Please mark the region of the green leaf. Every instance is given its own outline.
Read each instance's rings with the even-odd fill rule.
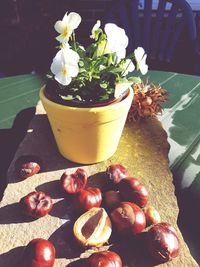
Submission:
[[[108,87],[108,83],[106,82],[102,82],[104,83],[100,83],[100,87],[104,89],[106,89]]]
[[[75,98],[71,95],[65,95],[67,96],[60,95],[61,98],[65,100],[71,100]]]
[[[128,77],[128,81],[134,83],[141,83],[141,78],[139,77]]]

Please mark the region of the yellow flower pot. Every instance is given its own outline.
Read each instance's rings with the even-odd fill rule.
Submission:
[[[69,160],[77,163],[88,164],[100,162],[110,158],[115,152],[117,148],[132,101],[133,97],[133,90],[130,88],[128,95],[120,102],[105,106],[88,108],[73,107],[61,105],[49,100],[44,94],[44,86],[40,91],[40,98],[45,109],[59,150],[62,155]]]

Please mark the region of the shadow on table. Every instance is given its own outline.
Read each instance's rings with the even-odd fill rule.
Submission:
[[[22,257],[23,253],[25,247],[23,246],[18,247],[14,248],[9,251],[5,253],[1,254],[0,259],[0,266],[15,267],[19,267],[20,265],[20,261]]]
[[[7,171],[10,164],[13,158],[17,148],[20,143],[24,137],[26,133],[26,131],[30,121],[33,117],[35,113],[35,107],[31,107],[33,108],[29,108],[25,109],[18,113],[14,121],[12,128],[8,129],[0,129],[0,161],[0,200],[2,199],[4,190],[5,190],[7,183],[6,178],[7,180]]]
[[[199,252],[200,246],[200,240],[199,238],[200,234],[200,215],[199,211],[200,195],[199,196],[200,189],[200,175],[199,170],[198,172],[195,177],[195,170],[194,166],[192,166],[192,161],[194,164],[192,157],[188,157],[187,159],[174,173],[176,188],[176,194],[180,212],[178,218],[178,224],[181,231],[183,235],[184,239],[188,246],[192,255],[199,265],[200,263],[200,256]],[[188,186],[184,189],[180,187],[183,179],[187,179],[188,182],[191,182],[190,186]],[[186,171],[190,167],[193,167],[193,172]],[[188,173],[190,177],[187,176]],[[196,168],[196,170],[200,169]]]
[[[29,128],[23,141],[23,145],[18,150],[19,158],[16,157],[15,162],[13,162],[12,170],[9,173],[9,183],[14,183],[22,181],[19,176],[13,167],[14,167],[22,156],[24,158],[29,157],[34,158],[38,161],[41,166],[41,172],[47,172],[60,170],[70,168],[77,167],[81,165],[70,161],[63,157],[59,152],[52,133],[48,120],[46,115],[40,115],[36,114],[29,125]]]

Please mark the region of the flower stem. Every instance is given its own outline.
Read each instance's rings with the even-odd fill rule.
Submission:
[[[76,39],[75,36],[75,32],[73,31],[72,35],[72,39],[74,47],[74,49],[77,53]]]

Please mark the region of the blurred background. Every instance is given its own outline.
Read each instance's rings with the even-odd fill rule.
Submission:
[[[55,39],[56,33],[53,26],[55,22],[63,17],[66,11],[77,11],[82,17],[82,21],[76,33],[78,41],[84,45],[88,44],[90,32],[97,19],[102,20],[112,0],[27,0],[0,0],[0,34],[1,38],[0,47],[0,73],[1,77],[21,74],[34,72],[39,73],[46,73],[56,52],[55,46],[58,44]],[[193,9],[198,32],[200,27],[200,0],[190,0],[189,2]],[[179,63],[179,52],[186,49],[187,45],[184,34],[183,34],[177,47],[176,58],[175,62]],[[195,64],[195,71],[191,74],[200,74],[198,63],[194,57],[192,64]],[[153,0],[153,4],[156,8],[157,1]],[[143,1],[141,0],[140,1],[141,8],[143,5]],[[188,72],[183,69],[179,72]],[[186,50],[186,55],[191,52]],[[176,65],[174,68],[172,71],[176,71]],[[177,66],[177,71],[179,71],[179,66]]]

